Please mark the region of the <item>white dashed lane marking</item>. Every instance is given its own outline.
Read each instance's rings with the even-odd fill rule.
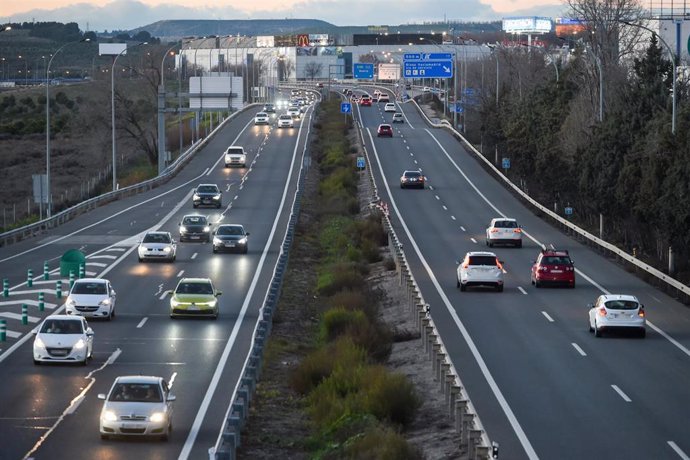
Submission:
[[[547,312],[543,311],[541,313],[545,316],[548,321],[553,323],[554,321],[554,320]]]
[[[584,357],[584,356],[588,356],[587,355],[578,344],[574,343],[571,343],[571,344],[580,355]]]
[[[527,295],[527,293],[524,288],[523,289],[520,285],[518,288],[518,289],[522,294]]]
[[[139,323],[136,327],[138,328],[142,328],[145,323],[147,322],[148,318],[149,317],[144,317]]]
[[[632,402],[632,400],[616,385],[611,385],[611,386],[619,395],[624,401],[628,402]]]

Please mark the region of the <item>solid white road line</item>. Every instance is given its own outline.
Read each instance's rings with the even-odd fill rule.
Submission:
[[[676,453],[682,460],[690,460],[690,457],[682,451],[676,443],[672,441],[667,441],[668,444]]]
[[[553,323],[554,321],[554,320],[547,312],[543,311],[541,313],[545,316],[548,321]]]
[[[136,327],[138,328],[142,328],[145,323],[147,322],[148,318],[149,317],[144,317],[138,324]]]
[[[520,285],[518,288],[518,289],[522,294],[527,295],[527,293],[524,288],[523,289]]]
[[[391,201],[391,205],[397,216],[411,244],[448,311],[468,346],[491,390],[498,402],[529,459],[534,460],[539,458],[516,417],[490,371],[480,352],[441,286],[401,215],[387,181],[370,130],[366,129],[378,164],[379,172]]]
[[[611,386],[619,395],[624,401],[628,402],[632,402],[632,400],[616,385],[611,385]]]
[[[584,356],[588,356],[587,355],[581,347],[576,343],[571,343],[571,344],[580,355],[584,357]]]

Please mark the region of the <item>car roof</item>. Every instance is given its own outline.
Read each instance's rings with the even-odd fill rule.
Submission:
[[[182,278],[179,282],[178,284],[183,282],[190,283],[208,283],[212,282],[210,278],[193,278],[189,277],[191,278]]]
[[[411,173],[421,174],[422,172],[418,170],[406,170],[402,173],[404,174]]]
[[[267,115],[267,113],[263,112],[259,112],[255,115],[259,116],[262,115]]]
[[[507,221],[516,222],[516,219],[514,218],[507,218],[502,217],[498,218],[495,218],[491,220],[495,222],[502,221]]]
[[[198,184],[198,188],[200,186],[212,186],[217,187],[217,184],[213,183],[202,183]]]
[[[235,227],[244,228],[242,224],[233,224],[225,223],[227,224],[222,224],[218,226],[218,228],[227,227]]]
[[[49,320],[75,320],[80,321],[84,319],[82,316],[74,315],[60,314],[56,314],[58,315],[50,315],[45,318],[44,321]]]
[[[393,116],[395,117],[396,116],[402,116],[404,115],[400,112],[395,112]]]
[[[159,383],[164,378],[155,376],[133,375],[129,375],[125,376],[118,376],[115,381],[117,383]]]
[[[379,127],[387,127],[391,128],[391,125],[390,124],[382,123],[384,124],[380,124]]]
[[[565,257],[569,257],[569,252],[566,250],[542,250],[541,253],[545,256],[554,256]]]
[[[482,251],[469,251],[471,252],[467,252],[466,256],[479,256],[496,257],[496,254],[492,252]]]
[[[148,231],[150,232],[146,232],[145,235],[170,235],[170,232],[164,231]]]
[[[76,279],[75,282],[76,283],[88,282],[93,283],[99,283],[104,284],[109,281],[105,279],[95,278],[82,278],[80,279]]]
[[[607,295],[602,295],[601,297],[603,301],[621,300],[626,301],[634,301],[638,303],[639,303],[639,301],[636,296],[632,295],[613,294],[609,294]]]
[[[195,213],[193,214],[187,214],[183,216],[183,220],[184,218],[193,217],[198,217],[207,218],[207,216],[201,214]]]

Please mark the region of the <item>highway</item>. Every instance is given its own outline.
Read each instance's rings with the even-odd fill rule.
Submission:
[[[425,300],[431,305],[431,314],[490,439],[500,444],[500,459],[578,459],[601,458],[636,459],[688,459],[690,452],[690,309],[632,275],[599,253],[569,238],[531,212],[482,167],[446,130],[430,128],[412,104],[400,104],[407,122],[394,125],[394,138],[376,138],[377,124],[390,122],[393,113],[384,113],[382,103],[368,107],[354,107],[355,117],[359,120],[380,196],[388,203],[394,225]],[[588,332],[587,305],[604,293],[635,294],[646,307],[648,325],[646,340],[616,333],[600,339]],[[456,263],[467,251],[492,250],[504,263],[506,284],[504,293],[478,289],[461,292],[456,287]],[[537,289],[530,284],[530,268],[542,245],[569,250],[576,267],[576,289],[549,288]],[[525,230],[523,248],[485,247],[485,229],[493,217],[515,217]],[[421,169],[430,182],[425,190],[399,189],[399,179],[404,169]],[[360,89],[355,93],[372,92],[373,88]]]
[[[250,344],[251,337],[284,237],[302,161],[312,108],[292,130],[252,124],[259,106],[239,114],[220,129],[177,176],[162,187],[102,206],[42,235],[0,249],[0,276],[9,279],[12,290],[10,298],[0,298],[0,318],[8,320],[9,340],[0,343],[0,371],[3,383],[0,401],[0,459],[135,459],[208,458],[208,451],[215,443]],[[116,317],[112,322],[88,321],[95,332],[94,359],[85,367],[59,364],[35,366],[32,362],[32,330],[45,315],[60,311],[63,300],[55,298],[55,273],[48,282],[37,281],[31,289],[24,284],[28,267],[38,276],[42,274],[44,260],[55,270],[61,254],[74,247],[87,253],[86,275],[108,278],[117,292]],[[168,442],[124,439],[101,440],[97,429],[102,402],[96,394],[107,392],[116,376],[131,374],[158,375],[170,381],[176,399],[172,436]],[[213,254],[211,244],[179,242],[176,263],[137,263],[136,245],[142,233],[148,230],[170,231],[177,240],[179,223],[184,215],[198,212],[208,214],[213,222],[243,224],[250,234],[248,254]],[[221,292],[219,320],[200,318],[171,320],[168,313],[168,290],[174,289],[180,277],[210,277]],[[223,191],[222,209],[192,209],[192,189],[199,183],[217,183]],[[248,154],[248,168],[224,169],[222,153],[230,144],[243,145]],[[35,305],[38,289],[46,289],[46,310],[41,313]],[[29,325],[22,325],[19,316],[21,304],[30,302]]]

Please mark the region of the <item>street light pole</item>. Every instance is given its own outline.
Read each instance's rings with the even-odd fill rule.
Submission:
[[[128,50],[126,46],[113,60],[113,63],[111,69],[111,116],[112,138],[112,190],[117,191],[116,156],[116,140],[115,117],[114,83],[115,73],[115,67],[117,59]],[[134,45],[132,48],[148,44],[148,41]]]
[[[160,175],[166,167],[166,149],[165,114],[165,91],[164,74],[165,70],[164,65],[166,57],[170,54],[174,55],[173,49],[179,45],[176,43],[167,50],[164,55],[161,62],[161,81],[158,90],[158,174]]]
[[[56,52],[52,54],[50,59],[46,67],[46,196],[47,200],[46,205],[46,213],[47,217],[51,217],[52,205],[50,179],[50,99],[49,95],[50,83],[50,67],[55,56],[67,46],[73,44],[90,41],[90,39],[83,39],[75,41],[69,42],[61,46]],[[43,200],[42,196],[40,203],[42,204]]]

